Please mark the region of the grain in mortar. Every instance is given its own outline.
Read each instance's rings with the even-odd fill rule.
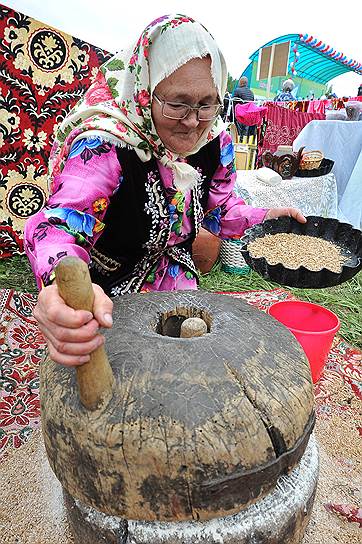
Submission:
[[[269,264],[276,264],[281,263],[287,268],[292,269],[296,269],[302,266],[312,271],[318,271],[325,268],[337,273],[341,272],[343,263],[346,259],[341,253],[340,248],[331,242],[317,237],[288,233],[279,233],[258,238],[248,244],[248,250],[253,258],[264,257]]]

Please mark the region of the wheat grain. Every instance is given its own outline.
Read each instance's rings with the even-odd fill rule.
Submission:
[[[248,244],[248,250],[253,258],[264,257],[269,264],[276,264],[281,263],[287,268],[292,269],[296,269],[302,266],[312,271],[319,271],[324,268],[337,273],[341,272],[343,263],[346,259],[341,253],[340,248],[332,242],[319,238],[310,236],[288,233],[278,233],[258,238]]]

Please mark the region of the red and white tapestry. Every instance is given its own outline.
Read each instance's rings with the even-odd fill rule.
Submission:
[[[56,128],[94,80],[98,67],[112,55],[97,47],[62,32],[0,4],[0,259],[23,253],[23,230],[26,219],[42,207],[47,197],[47,163]]]

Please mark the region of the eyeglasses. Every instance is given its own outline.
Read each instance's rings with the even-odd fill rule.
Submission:
[[[210,121],[216,118],[219,114],[221,110],[222,106],[221,104],[204,105],[196,107],[181,103],[171,102],[166,101],[161,99],[154,94],[152,95],[161,106],[161,111],[163,116],[170,119],[179,120],[185,119],[189,114],[191,110],[197,111],[197,121]]]

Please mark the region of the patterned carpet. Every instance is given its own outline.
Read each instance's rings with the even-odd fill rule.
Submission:
[[[9,456],[14,449],[20,448],[40,425],[39,384],[39,364],[45,354],[45,342],[31,313],[36,302],[36,296],[3,289],[0,294],[0,459]],[[351,477],[351,473],[358,474],[360,469],[360,452],[358,440],[362,435],[361,401],[362,397],[362,353],[349,345],[340,338],[336,338],[329,355],[323,375],[315,386],[315,393],[317,420],[316,434],[322,448],[329,452],[347,480]],[[357,522],[362,526],[361,511],[355,490],[343,495],[348,503],[323,502],[325,509],[337,516],[339,520]],[[274,302],[294,298],[281,288],[270,291],[251,291],[243,293],[226,293],[242,299],[264,311]]]
[[[23,253],[23,231],[26,219],[42,208],[48,195],[46,171],[51,147],[54,139],[54,132],[65,116],[78,101],[94,80],[98,67],[110,58],[111,54],[82,40],[55,29],[26,15],[0,4],[0,75],[1,81],[0,104],[0,160],[1,164],[0,205],[0,259]]]

